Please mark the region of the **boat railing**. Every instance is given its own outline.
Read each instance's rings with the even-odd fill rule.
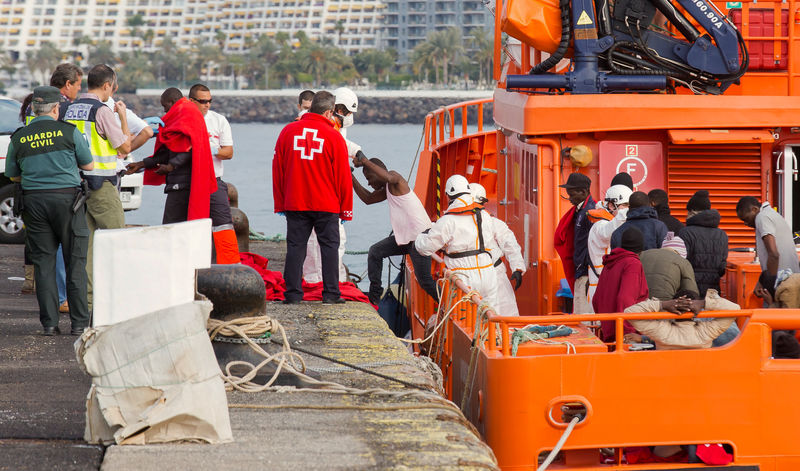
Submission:
[[[679,315],[666,312],[620,313],[594,314],[575,314],[553,313],[549,315],[531,316],[499,316],[492,307],[485,304],[479,294],[470,290],[457,273],[446,271],[443,280],[440,314],[448,317],[454,326],[460,327],[468,334],[472,336],[473,344],[480,347],[492,358],[526,356],[512,352],[512,332],[530,325],[554,325],[577,326],[604,321],[614,321],[616,337],[614,342],[605,344],[609,352],[618,353],[630,352],[629,345],[624,343],[624,322],[634,320],[688,320],[694,318],[736,318],[744,326],[750,321],[755,321],[769,325],[773,329],[789,330],[800,328],[800,310],[784,309],[766,309],[703,311],[696,315],[691,312]],[[552,338],[550,343],[568,345],[557,338]],[[439,323],[445,324],[444,319],[440,318]],[[447,344],[446,340],[438,344]]]
[[[429,113],[425,120],[424,145],[423,150],[432,151],[445,144],[471,135],[484,133],[484,116],[485,106],[492,102],[492,97],[461,102],[443,107]]]

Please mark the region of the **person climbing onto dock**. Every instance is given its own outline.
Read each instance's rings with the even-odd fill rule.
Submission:
[[[355,175],[352,176],[353,190],[366,205],[387,201],[389,206],[389,217],[392,227],[393,234],[371,246],[368,253],[368,275],[370,282],[368,297],[371,303],[377,305],[383,292],[381,278],[383,258],[396,255],[409,255],[414,267],[414,272],[421,287],[438,303],[438,296],[431,271],[431,258],[420,254],[414,247],[414,241],[420,233],[431,227],[431,221],[420,200],[411,189],[407,181],[396,171],[388,170],[383,162],[377,158],[367,159],[363,152],[358,151],[352,162],[356,168],[361,167],[369,185],[374,191],[370,192],[361,185]]]

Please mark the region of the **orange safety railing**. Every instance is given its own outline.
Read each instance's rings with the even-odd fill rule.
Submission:
[[[491,98],[467,101],[440,108],[428,114],[425,121],[424,150],[431,151],[440,146],[454,140],[460,139],[484,132],[484,122],[483,117],[485,105],[492,102]],[[475,124],[478,130],[474,133],[469,133],[469,112],[474,109],[477,114]],[[460,133],[456,134],[456,123],[455,118],[460,116]]]
[[[576,325],[586,322],[615,321],[616,341],[606,345],[615,347],[612,353],[622,353],[627,351],[623,339],[623,327],[625,321],[636,320],[684,320],[693,318],[693,313],[679,315],[663,312],[588,314],[570,314],[556,313],[544,316],[499,316],[490,308],[485,308],[483,319],[479,318],[483,313],[478,309],[482,301],[478,294],[470,294],[469,289],[461,280],[448,273],[444,276],[446,281],[442,292],[444,309],[439,312],[448,313],[447,309],[453,309],[453,302],[464,304],[459,310],[450,313],[450,322],[462,328],[468,336],[474,337],[475,327],[485,322],[489,335],[474,344],[481,346],[492,358],[511,357],[511,330],[522,328],[530,324],[547,325]],[[782,329],[800,328],[800,317],[794,319],[769,310],[719,310],[721,311],[704,311],[695,316],[699,318],[725,318],[734,317],[747,321],[758,311],[758,320],[768,322],[773,328]],[[494,338],[495,342],[488,341]]]

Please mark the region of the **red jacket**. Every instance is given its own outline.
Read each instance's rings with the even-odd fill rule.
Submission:
[[[597,288],[592,301],[595,313],[621,313],[627,308],[648,298],[649,292],[643,268],[638,256],[634,253],[621,248],[616,248],[603,257],[603,270],[599,278]],[[615,321],[601,321],[603,340],[607,342],[615,341]],[[624,333],[636,332],[629,323],[625,322]]]
[[[208,218],[210,213],[210,197],[217,189],[216,179],[204,117],[197,107],[186,98],[180,98],[162,118],[164,125],[158,132],[154,149],[154,156],[162,145],[174,152],[187,152],[192,150],[190,195],[187,220],[191,220]],[[143,179],[145,185],[162,185],[165,181],[165,176],[156,174],[154,169],[147,169]]]
[[[342,220],[352,220],[353,189],[345,140],[329,120],[319,114],[307,112],[300,119],[285,126],[278,137],[273,158],[273,191],[275,212],[294,211],[316,211],[337,213]]]

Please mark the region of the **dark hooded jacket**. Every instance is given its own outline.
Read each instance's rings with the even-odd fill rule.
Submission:
[[[692,265],[701,298],[704,298],[708,289],[720,290],[720,279],[725,273],[727,263],[728,247],[728,235],[718,227],[721,219],[720,214],[717,210],[711,209],[702,211],[687,219],[687,226],[679,233],[679,237],[684,240],[687,251],[687,259]]]
[[[666,225],[658,219],[655,209],[649,206],[643,206],[628,210],[626,222],[624,223],[612,233],[610,244],[611,249],[621,247],[622,233],[629,227],[633,226],[639,229],[642,233],[644,237],[644,250],[660,248],[668,232]]]
[[[665,205],[660,205],[655,207],[659,220],[663,222],[667,227],[668,231],[672,232],[677,236],[684,227],[685,227],[683,223],[672,215],[669,207]]]

